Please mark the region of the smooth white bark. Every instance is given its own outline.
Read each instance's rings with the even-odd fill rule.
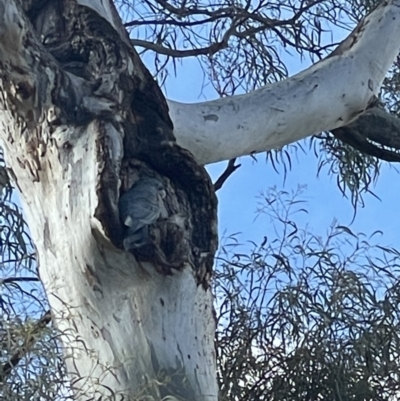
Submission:
[[[394,59],[399,54],[400,40],[400,0],[393,0],[377,8],[348,38],[341,53],[326,59],[290,78],[250,93],[196,104],[186,104],[169,100],[170,115],[174,124],[174,133],[179,144],[192,152],[199,163],[207,164],[277,148],[315,134],[346,125],[363,113],[374,96],[378,95],[383,80]]]
[[[114,247],[104,235],[101,224],[94,216],[97,205],[97,192],[99,173],[97,150],[98,131],[95,123],[91,124],[87,131],[74,134],[63,129],[51,134],[53,145],[48,147],[37,182],[33,184],[31,176],[25,167],[15,163],[15,145],[5,142],[7,161],[17,176],[26,219],[39,256],[40,277],[45,289],[55,322],[60,331],[69,374],[76,397],[81,401],[95,399],[126,400],[127,394],[134,399],[151,395],[156,400],[161,400],[162,390],[171,397],[175,393],[168,388],[174,388],[182,399],[189,401],[216,401],[218,392],[215,370],[214,334],[215,323],[212,311],[212,290],[198,286],[191,267],[168,277],[158,274],[149,262],[139,266],[132,255]],[[67,170],[59,161],[59,149],[65,141],[66,135],[80,139],[74,144]],[[9,113],[0,110],[0,117],[4,124],[1,134],[6,133],[10,138],[18,137],[20,132]],[[118,141],[119,133],[110,125],[108,129],[113,141]],[[17,147],[25,147],[23,139]]]

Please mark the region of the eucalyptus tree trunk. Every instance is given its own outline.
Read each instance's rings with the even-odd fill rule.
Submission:
[[[243,96],[190,105],[165,100],[157,85],[139,59],[110,0],[0,0],[0,135],[15,184],[20,191],[25,213],[37,251],[40,275],[51,306],[53,318],[61,332],[67,366],[77,399],[153,399],[216,400],[218,395],[214,346],[214,321],[210,283],[214,253],[217,247],[216,200],[211,182],[202,165],[287,144],[312,134],[346,125],[364,112],[375,99],[386,72],[397,53],[400,34],[400,0],[386,2],[365,19],[332,56],[290,79]],[[123,249],[123,227],[119,219],[118,200],[142,175],[151,175],[161,180],[166,191],[164,214],[150,230],[154,247],[128,252]],[[170,119],[168,105],[175,127]]]
[[[217,400],[214,342],[215,325],[209,282],[217,242],[216,221],[216,200],[210,180],[203,167],[198,165],[191,154],[176,144],[166,103],[157,85],[137,56],[111,7],[93,10],[72,0],[23,3],[24,10],[16,1],[0,1],[0,24],[1,134],[6,151],[8,164],[13,170],[38,256],[40,273],[55,321],[62,334],[67,366],[78,399],[138,398],[158,400],[168,395],[188,400]],[[165,206],[167,213],[156,228],[159,247],[137,254],[123,251],[123,234],[117,207],[120,194],[129,189],[142,174],[153,174],[161,179],[166,189]],[[100,15],[105,12],[112,17],[109,22]]]

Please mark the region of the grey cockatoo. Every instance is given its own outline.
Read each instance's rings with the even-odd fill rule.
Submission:
[[[119,201],[119,212],[121,221],[125,228],[123,244],[125,251],[141,247],[146,244],[149,240],[148,226],[152,224],[158,219],[165,208],[163,203],[163,199],[166,194],[164,187],[161,181],[155,178],[143,176],[126,193],[122,195]]]

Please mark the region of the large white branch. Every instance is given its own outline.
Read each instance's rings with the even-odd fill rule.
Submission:
[[[293,77],[250,93],[196,104],[185,104],[169,100],[170,114],[175,127],[174,132],[179,144],[193,153],[199,163],[206,164],[280,147],[317,133],[347,125],[365,111],[373,97],[378,94],[385,75],[399,51],[400,41],[400,0],[393,0],[378,8],[366,18],[346,40],[335,55],[320,62]]]

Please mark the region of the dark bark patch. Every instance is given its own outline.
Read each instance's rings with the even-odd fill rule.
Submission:
[[[45,219],[44,231],[43,229],[44,243],[45,249],[48,250],[53,251],[53,245],[51,240],[51,236],[49,224],[47,217]]]

